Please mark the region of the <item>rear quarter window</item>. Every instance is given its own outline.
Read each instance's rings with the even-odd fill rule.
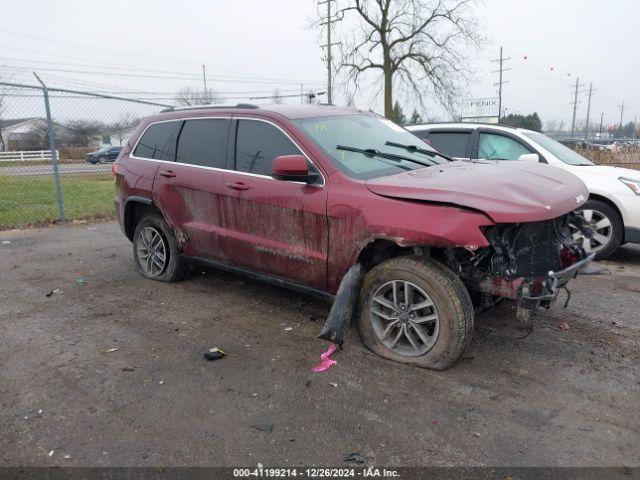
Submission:
[[[134,157],[168,161],[174,161],[175,159],[177,137],[181,125],[181,121],[169,121],[153,124],[148,127],[140,139],[134,151]]]

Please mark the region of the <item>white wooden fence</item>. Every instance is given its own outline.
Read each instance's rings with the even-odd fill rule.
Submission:
[[[51,161],[52,159],[51,150],[38,150],[36,151],[14,151],[0,152],[0,162],[28,161]],[[58,156],[59,159],[59,153]]]

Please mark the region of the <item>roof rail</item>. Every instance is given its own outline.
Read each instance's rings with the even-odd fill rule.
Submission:
[[[162,113],[166,112],[175,111],[191,110],[202,109],[216,109],[235,108],[252,109],[256,109],[260,108],[258,105],[246,103],[239,103],[234,105],[228,104],[224,105],[220,104],[208,104],[187,106],[175,107],[170,107],[166,109],[162,110]]]

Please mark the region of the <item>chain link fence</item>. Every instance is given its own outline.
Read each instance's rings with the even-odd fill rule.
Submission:
[[[4,229],[58,222],[109,218],[113,216],[114,179],[111,171],[112,163],[142,117],[157,113],[168,106],[166,105],[86,92],[0,82],[0,229]]]

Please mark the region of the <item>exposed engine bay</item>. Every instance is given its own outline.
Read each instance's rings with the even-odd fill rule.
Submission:
[[[584,226],[582,218],[572,212],[557,218],[539,222],[512,224],[501,224],[488,228],[485,234],[491,246],[473,251],[457,252],[451,255],[449,259],[469,289],[482,295],[483,306],[489,306],[499,298],[510,298],[517,301],[519,320],[528,322],[538,306],[548,307],[557,297],[559,291],[594,257],[587,254],[580,243],[573,237],[578,231],[589,239],[591,232]]]

